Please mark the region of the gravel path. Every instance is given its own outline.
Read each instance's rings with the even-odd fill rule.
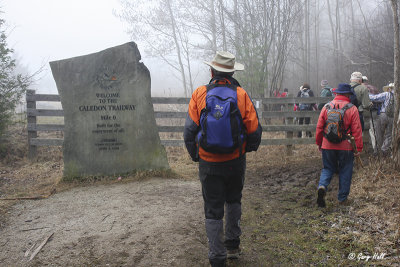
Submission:
[[[47,199],[21,202],[12,208],[6,228],[0,230],[0,266],[81,266],[85,265],[116,266],[192,266],[204,262],[207,257],[207,241],[204,233],[201,189],[198,181],[185,181],[174,179],[153,178],[144,181],[78,188],[56,194]],[[47,243],[30,262],[29,259],[33,252],[51,233],[54,233]],[[33,247],[29,255],[25,256],[30,247]]]

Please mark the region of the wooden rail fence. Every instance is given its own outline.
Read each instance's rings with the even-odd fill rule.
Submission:
[[[281,106],[284,111],[264,111],[260,108],[257,108],[262,124],[263,132],[285,132],[285,138],[262,138],[261,145],[285,145],[287,154],[291,154],[293,145],[298,144],[314,144],[315,140],[314,136],[316,127],[316,122],[319,115],[319,111],[303,111],[301,112],[293,111],[293,107],[295,103],[324,103],[329,102],[332,98],[322,98],[318,97],[308,98],[303,98],[288,97],[284,98],[270,98],[254,99],[256,106],[261,107]],[[57,117],[63,117],[63,109],[39,109],[35,107],[38,101],[49,102],[60,102],[60,95],[42,94],[36,94],[34,90],[28,90],[26,95],[27,111],[27,123],[29,151],[29,157],[34,158],[37,154],[37,146],[62,146],[63,142],[63,138],[38,138],[38,132],[43,131],[64,131],[64,124],[37,124],[37,118],[42,116]],[[152,97],[153,104],[189,104],[190,98],[162,97]],[[183,119],[187,117],[187,112],[165,111],[155,111],[155,117],[165,119]],[[184,119],[180,126],[164,126],[158,125],[159,132],[178,133],[183,133],[184,127]],[[161,139],[161,143],[165,146],[180,146],[184,144],[183,139]],[[310,117],[312,122],[308,125],[302,125],[294,124],[294,118],[300,118],[302,117]],[[312,138],[294,138],[299,131],[310,131],[314,134]],[[281,125],[266,124],[265,122],[271,119],[278,119],[280,117]],[[367,118],[365,125],[365,131],[369,130],[368,114],[365,114]],[[368,134],[364,134],[364,141],[368,142]]]

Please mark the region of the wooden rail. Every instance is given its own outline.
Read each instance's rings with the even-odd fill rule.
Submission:
[[[319,115],[319,111],[303,111],[301,112],[293,111],[293,105],[300,102],[305,103],[324,103],[329,102],[332,98],[321,98],[317,97],[311,98],[300,98],[289,97],[285,98],[270,98],[254,99],[253,102],[259,102],[259,107],[277,105],[283,106],[286,111],[263,111],[261,108],[257,109],[262,122],[272,119],[280,118],[283,124],[279,125],[268,124],[262,123],[263,132],[285,132],[285,138],[271,139],[262,138],[261,145],[285,145],[287,153],[291,154],[293,145],[298,144],[315,144],[315,138],[293,138],[300,131],[310,131],[315,135],[316,123]],[[63,138],[38,138],[37,132],[44,131],[64,131],[64,124],[37,124],[37,117],[44,116],[48,116],[63,117],[63,110],[59,109],[36,109],[36,102],[40,101],[47,102],[60,102],[60,95],[40,94],[35,94],[35,90],[28,90],[26,95],[27,109],[29,156],[31,158],[35,157],[37,153],[37,146],[61,146],[63,143]],[[164,126],[158,125],[158,132],[179,133],[183,133],[184,127],[184,120],[187,116],[187,112],[166,111],[155,111],[155,117],[161,119],[181,119],[181,125],[177,126]],[[160,97],[152,97],[153,104],[173,104],[188,105],[190,98],[180,98],[172,97],[168,98]],[[183,145],[183,139],[161,139],[161,143],[166,146],[179,146]],[[308,125],[298,125],[293,123],[294,119],[303,117],[310,117],[312,123]],[[366,119],[365,128],[366,132],[369,128],[368,119]],[[365,132],[364,136],[366,143],[370,140]],[[365,114],[367,118],[369,114]]]

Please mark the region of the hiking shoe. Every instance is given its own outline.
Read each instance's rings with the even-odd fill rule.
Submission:
[[[318,189],[318,196],[317,201],[318,207],[326,207],[325,199],[324,199],[326,192],[325,188],[324,186],[320,186]]]
[[[239,248],[235,249],[233,249],[227,250],[227,259],[238,259],[241,254],[241,249]]]
[[[209,260],[211,267],[226,267],[226,259],[209,259]]]
[[[342,201],[337,202],[339,203],[339,206],[349,206],[351,203],[351,201],[347,199],[346,199]]]

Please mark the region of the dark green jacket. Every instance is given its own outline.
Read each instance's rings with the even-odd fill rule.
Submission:
[[[331,89],[330,87],[324,87],[321,92],[320,95],[320,97],[331,97],[332,95],[330,88]],[[318,105],[318,109],[321,110],[322,110],[322,109],[326,103],[321,103]]]

